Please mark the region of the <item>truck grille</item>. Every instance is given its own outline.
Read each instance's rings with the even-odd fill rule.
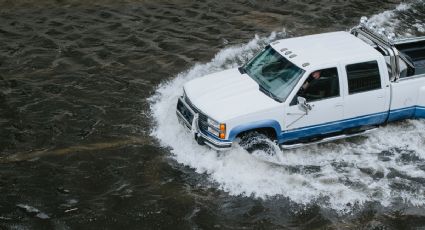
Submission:
[[[192,104],[192,103],[187,96],[184,99],[185,101],[191,108],[196,114],[197,112],[199,116],[198,125],[201,131],[206,132],[208,129],[208,125],[207,121],[208,117]]]

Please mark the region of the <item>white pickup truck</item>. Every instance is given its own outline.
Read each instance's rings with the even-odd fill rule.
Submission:
[[[218,150],[230,148],[235,141],[247,139],[254,135],[265,136],[276,142],[283,148],[293,148],[313,143],[318,143],[366,133],[388,122],[412,118],[425,118],[425,37],[401,40],[393,42],[363,26],[359,26],[348,32],[336,32],[279,40],[270,44],[242,67],[223,71],[192,80],[184,85],[183,94],[178,100],[176,113],[180,121],[188,127],[199,144],[206,144]]]

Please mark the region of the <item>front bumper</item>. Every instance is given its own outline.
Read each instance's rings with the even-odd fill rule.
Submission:
[[[201,130],[199,127],[199,114],[194,111],[185,101],[181,96],[178,101],[176,112],[178,118],[180,122],[188,128],[191,132],[197,143],[201,145],[205,144],[216,150],[225,150],[230,148],[233,142],[230,141],[220,140],[214,137],[205,131]],[[184,106],[184,112],[179,111],[179,105]],[[192,120],[190,123],[190,118]]]

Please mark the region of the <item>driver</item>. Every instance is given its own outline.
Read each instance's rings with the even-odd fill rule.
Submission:
[[[303,92],[307,92],[306,91],[312,83],[313,82],[314,82],[320,78],[321,74],[321,72],[320,71],[316,71],[311,74],[303,85],[302,88]]]

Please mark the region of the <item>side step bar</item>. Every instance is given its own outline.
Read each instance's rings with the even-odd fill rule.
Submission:
[[[377,130],[379,128],[371,128],[373,129],[368,129],[357,133],[351,134],[344,134],[330,137],[324,138],[320,140],[306,143],[288,144],[290,145],[281,144],[280,147],[285,150],[298,148],[307,146],[315,144],[323,143],[337,140],[347,138],[356,136],[363,135],[370,133]]]

